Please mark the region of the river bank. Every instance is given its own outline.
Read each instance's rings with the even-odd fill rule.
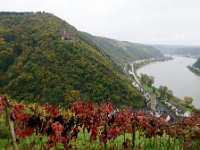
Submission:
[[[146,65],[157,62],[161,62],[168,61],[173,59],[174,58],[170,56],[166,56],[161,58],[156,58],[146,59],[142,60],[134,61],[133,66],[134,64],[134,71],[136,71],[141,68],[145,66]]]
[[[130,68],[128,70],[127,63],[125,66],[127,73],[133,77],[132,84],[135,88],[136,88],[142,93],[145,98],[147,107],[148,108],[150,109],[149,113],[153,115],[158,117],[163,115],[167,115],[171,121],[176,121],[177,119],[177,117],[186,117],[190,116],[193,111],[181,106],[177,103],[173,102],[169,99],[164,98],[166,97],[161,97],[160,91],[152,86],[147,86],[147,84],[141,83],[140,79],[136,76],[133,65],[135,63],[133,62],[129,64]]]
[[[200,69],[196,68],[192,66],[189,66],[188,64],[187,68],[192,72],[195,74],[200,76]]]
[[[200,81],[200,77],[191,72],[187,67],[189,65],[193,65],[196,60],[197,59],[183,57],[177,56],[173,56],[174,59],[170,61],[160,62],[150,63],[141,67],[137,70],[137,75],[141,74],[139,73],[144,73],[154,77],[155,81],[156,82],[152,85],[156,88],[159,88],[160,84],[166,86],[173,91],[173,94],[180,99],[182,99],[186,96],[190,96],[194,99],[193,104],[196,108],[200,108],[200,98],[199,89]]]

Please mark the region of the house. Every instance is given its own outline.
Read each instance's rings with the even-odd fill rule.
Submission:
[[[175,112],[177,116],[182,117],[190,117],[191,115],[192,114],[188,111],[184,111],[183,109],[179,109]]]
[[[151,110],[155,112],[156,110],[157,103],[156,96],[153,92],[152,94],[151,92],[150,99],[147,103],[147,104],[151,109]]]
[[[77,32],[75,31],[68,31],[68,29],[63,27],[62,26],[60,30],[61,38],[62,40],[73,41],[77,40]]]
[[[170,115],[165,114],[161,114],[163,115],[159,116],[165,120],[165,122],[169,122],[171,119]]]
[[[129,74],[132,75],[133,75],[133,73],[130,69],[129,71]]]

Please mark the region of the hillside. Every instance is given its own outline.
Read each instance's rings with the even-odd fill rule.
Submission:
[[[122,73],[103,52],[97,49],[89,43],[80,39],[77,35],[77,30],[66,22],[51,14],[38,12],[39,13],[11,13],[1,12],[0,15],[0,93],[5,93],[16,99],[21,100],[56,103],[57,104],[67,104],[70,100],[85,99],[90,99],[95,102],[98,102],[110,98],[115,105],[129,104],[137,106],[142,106],[144,103],[143,98],[140,93],[133,88],[126,77]]]
[[[173,54],[175,51],[179,46],[173,45],[150,45],[152,46],[159,50],[160,51],[164,54]]]
[[[83,32],[79,32],[79,35],[88,41],[93,43],[98,47],[102,49],[107,55],[109,55],[114,62],[119,65],[123,67],[124,63],[139,59],[141,59],[163,57],[163,55],[156,49],[151,46],[148,46],[140,44],[130,43],[132,42],[120,41],[103,37],[94,36],[90,34]]]
[[[195,64],[193,66],[200,69],[200,57]]]
[[[184,55],[199,56],[200,56],[200,47],[194,46],[188,47],[190,46],[186,47],[188,46],[184,47],[180,47],[176,49],[174,53]]]
[[[160,50],[162,53],[171,54],[187,55],[196,56],[200,56],[200,47],[198,46],[192,46],[176,45],[151,45],[154,47]]]

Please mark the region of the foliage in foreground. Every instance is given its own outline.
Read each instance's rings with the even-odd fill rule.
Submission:
[[[71,104],[71,108],[68,110],[47,104],[43,105],[18,103],[12,101],[8,101],[4,95],[0,95],[0,115],[5,117],[5,109],[9,110],[10,114],[9,117],[14,123],[15,134],[17,139],[18,146],[28,139],[27,144],[21,144],[27,148],[25,149],[34,149],[38,148],[43,149],[57,148],[66,149],[87,149],[85,148],[94,149],[200,149],[200,114],[196,114],[188,118],[180,118],[180,120],[172,124],[166,123],[164,119],[151,116],[142,112],[135,112],[133,108],[127,107],[120,110],[114,110],[110,101],[103,103],[98,107],[90,102],[86,103],[84,101],[80,102],[75,102]],[[41,137],[40,145],[39,146],[37,140]]]

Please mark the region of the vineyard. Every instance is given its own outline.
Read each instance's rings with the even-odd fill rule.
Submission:
[[[99,106],[90,102],[78,101],[70,104],[70,108],[66,108],[46,104],[42,105],[34,103],[17,102],[8,98],[6,95],[0,95],[0,149],[38,149],[42,149],[46,150],[53,149],[113,149],[157,149],[161,150],[176,149],[192,149],[196,150],[200,149],[200,114],[195,114],[188,118],[180,118],[176,123],[168,123],[162,118],[156,118],[148,114],[141,112],[137,112],[131,107],[125,107],[119,110],[114,108],[110,101],[108,99],[107,103],[103,103]]]

